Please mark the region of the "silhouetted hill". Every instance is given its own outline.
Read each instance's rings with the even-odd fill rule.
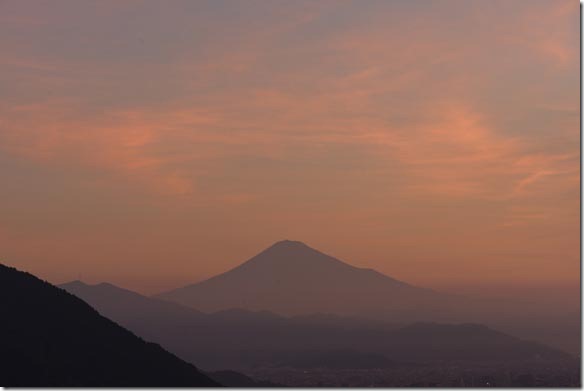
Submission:
[[[5,386],[45,386],[74,387],[129,386],[137,387],[170,386],[218,386],[216,382],[200,372],[193,366],[162,349],[159,345],[145,341],[101,315],[82,300],[29,274],[0,264],[0,296],[2,304],[2,327],[0,335],[1,367],[1,383]]]
[[[95,309],[109,318],[114,320],[124,327],[136,332],[142,337],[148,340],[154,340],[161,334],[175,334],[177,338],[181,337],[184,330],[197,329],[205,315],[199,311],[174,303],[146,297],[134,292],[106,283],[94,285],[89,285],[79,281],[62,284],[60,287],[79,297],[91,305]]]
[[[481,325],[457,324],[417,323],[405,326],[361,319],[318,314],[288,318],[264,311],[228,310],[207,314],[161,300],[145,297],[135,298],[135,293],[108,285],[64,284],[66,288],[97,307],[104,313],[144,337],[155,341],[182,358],[195,363],[208,370],[225,368],[240,369],[265,365],[281,365],[301,368],[311,366],[356,368],[394,365],[405,362],[455,361],[460,360],[488,361],[529,360],[538,357],[547,360],[571,360],[569,356],[559,351],[531,342],[521,340]],[[152,315],[156,313],[179,314],[155,319]],[[131,304],[135,301],[142,303],[138,308]],[[161,310],[167,304],[172,310]],[[149,309],[149,301],[154,309]]]
[[[357,268],[313,249],[300,242],[292,241],[280,241],[234,269],[201,282],[157,295],[157,297],[183,304],[202,311],[214,311],[233,308],[241,308],[253,310],[266,310],[287,315],[303,314],[321,312],[349,315],[388,311],[401,319],[436,319],[435,315],[445,314],[446,308],[454,304],[455,296],[440,294],[431,290],[413,286],[370,269]]]

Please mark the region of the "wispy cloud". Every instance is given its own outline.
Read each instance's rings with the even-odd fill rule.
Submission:
[[[182,212],[214,207],[237,220],[263,219],[273,232],[295,230],[307,220],[317,236],[330,229],[330,221],[337,221],[336,234],[359,237],[349,222],[384,233],[402,229],[391,217],[398,205],[405,211],[421,210],[435,204],[456,214],[461,204],[473,209],[474,223],[457,216],[443,232],[461,232],[480,220],[493,236],[500,228],[535,235],[571,227],[579,186],[578,104],[579,6],[575,1],[552,0],[475,2],[450,0],[419,2],[306,1],[233,3],[176,1],[170,6],[154,2],[118,3],[45,3],[3,2],[0,7],[0,155],[55,168],[64,181],[74,180],[70,168],[89,173],[99,172],[100,186],[131,187],[132,197],[141,193],[158,205],[171,205]],[[400,240],[412,244],[421,240],[414,228]],[[251,229],[248,235],[260,237],[261,227]]]

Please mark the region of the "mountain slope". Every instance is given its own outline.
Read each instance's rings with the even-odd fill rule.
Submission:
[[[243,308],[253,310],[266,310],[288,315],[322,312],[341,314],[365,314],[369,312],[390,311],[410,319],[423,319],[431,313],[442,313],[455,301],[453,297],[410,285],[369,269],[357,268],[313,249],[300,242],[290,241],[280,241],[234,269],[201,282],[161,294],[156,297],[177,302],[202,311],[214,311],[233,308]]]
[[[29,274],[0,264],[0,296],[3,319],[0,336],[0,363],[2,384],[8,386],[44,386],[75,387],[128,386],[138,387],[187,386],[218,386],[216,382],[199,372],[196,368],[164,350],[158,345],[146,342],[100,314],[80,299]]]
[[[254,312],[242,310],[228,310],[207,314],[182,307],[182,311],[176,311],[177,304],[146,297],[108,284],[88,285],[76,283],[63,286],[93,305],[99,304],[100,311],[142,336],[157,342],[183,359],[194,362],[209,370],[227,368],[243,370],[262,365],[302,367],[329,366],[333,365],[356,368],[365,366],[396,365],[403,361],[418,362],[471,360],[505,362],[509,360],[528,360],[538,357],[551,361],[571,360],[567,354],[529,341],[524,341],[483,326],[471,324],[453,324],[419,323],[403,326],[381,322],[327,315],[298,316],[289,318],[266,312]],[[151,314],[160,313],[163,305],[173,308],[164,312],[179,314],[154,319]],[[134,307],[132,301],[141,303],[139,307]]]

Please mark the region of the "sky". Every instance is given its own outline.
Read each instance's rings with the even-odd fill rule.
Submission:
[[[359,267],[368,267],[413,284],[430,287],[483,286],[578,286],[580,280],[579,183],[579,3],[575,0],[379,0],[113,1],[0,1],[0,261],[57,283],[78,279],[93,282],[107,281],[144,293],[153,293],[195,282],[234,267],[280,239],[298,240]]]

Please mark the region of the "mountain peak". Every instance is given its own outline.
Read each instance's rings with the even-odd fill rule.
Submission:
[[[283,240],[275,243],[258,254],[240,266],[247,267],[254,265],[263,267],[267,265],[275,266],[287,265],[296,268],[305,268],[306,271],[313,270],[317,265],[323,263],[350,266],[313,248],[300,241],[287,240]]]
[[[271,247],[285,247],[289,248],[296,247],[308,247],[307,245],[300,241],[295,241],[286,239],[277,242],[272,245]]]
[[[89,285],[84,282],[80,280],[74,280],[62,284],[59,286],[64,287],[86,287]]]
[[[281,314],[297,314],[315,312],[327,312],[340,314],[361,313],[368,311],[408,308],[422,303],[439,300],[430,291],[412,286],[372,270],[356,267],[317,250],[299,241],[283,240],[272,245],[246,261],[230,270],[200,282],[160,294],[158,297],[177,302],[204,311],[215,311],[234,308],[242,308],[250,310],[266,310]]]

